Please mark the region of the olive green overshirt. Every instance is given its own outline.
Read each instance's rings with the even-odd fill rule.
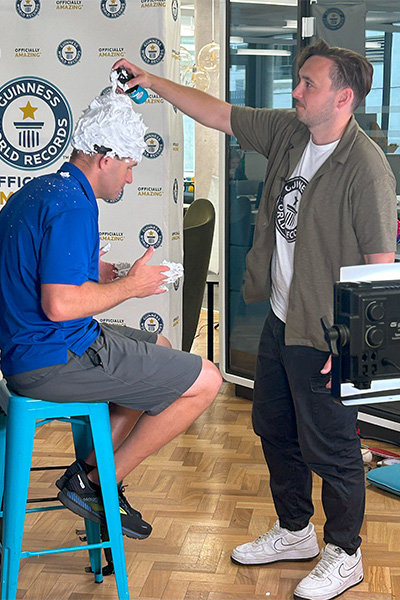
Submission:
[[[303,193],[299,209],[294,259],[294,272],[290,289],[285,334],[285,344],[310,346],[322,350],[328,350],[320,320],[324,315],[333,323],[333,284],[340,279],[340,267],[364,264],[364,254],[395,252],[396,246],[397,220],[395,178],[383,152],[363,131],[352,117],[337,147],[308,183]],[[271,285],[271,260],[275,243],[275,221],[276,201],[285,181],[294,170],[310,137],[309,129],[297,119],[295,112],[287,110],[272,110],[233,106],[231,117],[232,130],[242,148],[254,150],[267,157],[268,163],[255,229],[253,245],[247,256],[244,296],[247,303],[269,300]]]

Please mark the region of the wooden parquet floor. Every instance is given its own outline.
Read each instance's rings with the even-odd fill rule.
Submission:
[[[230,562],[230,552],[235,545],[249,541],[268,529],[276,520],[268,482],[268,476],[258,438],[251,432],[251,402],[235,397],[232,384],[224,383],[216,402],[187,431],[139,466],[124,482],[128,485],[126,496],[153,526],[153,533],[147,541],[124,539],[131,598],[137,600],[280,600],[292,598],[294,588],[316,563],[282,563],[261,567],[239,567]],[[400,498],[370,487],[367,491],[367,508],[362,534],[365,579],[361,584],[343,595],[343,600],[385,600],[400,599]],[[24,559],[21,564],[18,598],[26,600],[115,600],[117,596],[114,577],[105,577],[103,584],[94,584],[93,576],[83,571],[89,560],[85,551],[66,554]],[[36,513],[26,517],[24,549],[30,549],[80,543],[74,530],[82,527],[83,521],[66,509],[47,513]],[[39,429],[36,436],[34,465],[66,465],[73,461],[71,438],[67,425],[53,423]],[[58,471],[32,472],[30,497],[56,494],[55,482]],[[324,518],[320,500],[320,481],[315,477],[314,493],[316,514],[313,520],[321,544]],[[204,327],[194,349],[205,354],[206,331]]]

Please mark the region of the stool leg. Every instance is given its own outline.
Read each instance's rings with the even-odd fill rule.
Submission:
[[[86,458],[93,448],[93,443],[89,421],[87,417],[81,417],[81,424],[72,423],[72,430],[74,442],[76,457],[83,460]],[[100,584],[103,580],[102,563],[102,559],[101,548],[89,550],[90,565],[95,577],[95,581]],[[87,541],[90,544],[100,543],[100,525],[84,518]]]
[[[0,409],[0,510],[3,510],[4,481],[5,466],[6,434],[6,429],[7,417],[5,413]],[[0,544],[2,544],[3,521],[1,515],[0,520]]]
[[[7,417],[4,412],[0,408],[0,506],[2,511],[3,498],[4,488],[4,480],[5,460],[6,438],[6,431]]]
[[[1,574],[2,585],[1,590],[1,600],[12,600],[16,599],[19,567],[27,499],[35,429],[35,420],[26,410],[18,410],[11,399],[9,404],[7,429],[3,515],[3,550]]]
[[[113,450],[111,438],[111,431],[108,408],[108,405],[97,404],[90,413],[90,420],[92,428],[92,433],[98,468],[101,487],[103,491],[103,500],[109,537],[110,541],[119,600],[129,600],[129,592],[127,578],[126,566],[119,507]]]

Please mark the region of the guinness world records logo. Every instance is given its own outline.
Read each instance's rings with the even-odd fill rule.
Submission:
[[[19,15],[23,18],[28,19],[32,18],[38,15],[40,10],[40,0],[16,0],[16,10]]]
[[[72,115],[70,107],[65,97],[55,85],[46,80],[36,77],[19,77],[4,84],[0,89],[0,160],[13,167],[26,170],[36,170],[49,166],[59,158],[68,146],[72,131]]]
[[[140,329],[146,331],[153,333],[159,334],[164,330],[164,325],[162,317],[158,314],[154,312],[148,312],[143,315],[140,321]]]
[[[159,38],[149,38],[144,41],[140,49],[141,58],[146,64],[153,65],[157,64],[162,61],[165,55],[165,47],[163,42]]]
[[[324,25],[327,29],[335,31],[339,29],[344,25],[345,21],[345,14],[341,9],[337,8],[331,8],[326,10],[322,17]]]
[[[153,224],[146,225],[140,230],[139,237],[141,244],[146,248],[152,245],[155,249],[161,246],[163,239],[163,235],[161,229],[157,225]]]
[[[117,18],[121,16],[124,12],[126,7],[126,0],[101,0],[101,10],[104,15],[109,18]]]
[[[124,193],[124,189],[121,190],[121,191],[115,199],[109,199],[103,198],[103,201],[108,204],[114,204],[122,200]]]
[[[172,16],[174,21],[177,21],[179,12],[179,7],[178,0],[172,0],[171,4],[171,8]]]
[[[67,66],[71,66],[76,64],[81,58],[82,54],[82,50],[80,44],[76,41],[72,39],[66,39],[60,43],[57,49],[57,56],[61,63]]]
[[[285,184],[284,187],[277,200],[276,227],[284,239],[289,243],[296,242],[298,211],[299,203],[302,195],[307,185],[307,180],[300,176],[289,179]]]
[[[175,178],[173,184],[173,193],[172,191],[173,199],[174,203],[177,204],[179,191],[179,187],[177,178]]]
[[[154,159],[160,156],[164,148],[164,142],[161,136],[155,132],[151,132],[144,135],[144,140],[147,146],[143,154],[145,158]]]

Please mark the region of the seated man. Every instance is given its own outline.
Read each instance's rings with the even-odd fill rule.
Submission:
[[[118,483],[147,457],[185,430],[213,402],[221,383],[221,376],[214,364],[198,356],[172,349],[166,337],[130,328],[100,324],[93,317],[131,298],[141,298],[164,292],[165,265],[148,265],[153,253],[152,246],[133,265],[125,278],[113,279],[104,262],[99,282],[99,239],[97,198],[115,200],[126,184],[132,183],[132,170],[143,157],[145,127],[140,116],[135,113],[130,99],[113,91],[94,100],[78,121],[72,140],[73,151],[70,159],[57,173],[33,179],[11,197],[0,213],[0,321],[1,368],[9,387],[22,395],[57,402],[88,401],[109,403],[116,473]],[[60,501],[76,514],[104,524],[104,513],[95,456],[92,452],[84,461],[75,461],[57,482]],[[143,540],[151,534],[151,527],[128,503],[118,485],[123,534]]]

